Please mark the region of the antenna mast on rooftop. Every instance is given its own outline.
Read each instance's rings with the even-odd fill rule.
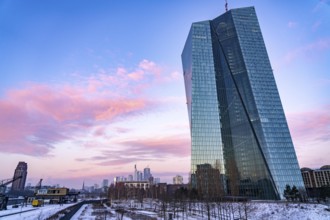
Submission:
[[[228,9],[228,4],[227,0],[225,0],[225,10],[227,13]]]

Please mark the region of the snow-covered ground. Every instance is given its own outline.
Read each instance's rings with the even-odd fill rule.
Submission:
[[[42,220],[47,218],[61,210],[73,205],[75,204],[65,204],[61,206],[58,204],[54,204],[52,205],[47,205],[40,207],[35,208],[30,205],[26,206],[28,207],[11,208],[9,205],[8,210],[6,210],[0,211],[0,219],[11,220]],[[16,213],[16,214],[8,216],[4,215],[10,214],[14,214],[12,213]],[[28,212],[23,212],[26,211]],[[1,217],[4,216],[6,217]]]
[[[75,214],[71,219],[74,220],[78,220],[82,219],[87,220],[94,220],[95,218],[92,214],[93,211],[92,204],[86,204],[82,206]]]
[[[223,210],[219,211],[219,206],[215,205],[217,204],[210,205],[210,214],[211,219],[219,219],[219,213],[221,213],[222,217],[226,219],[246,219],[247,214],[247,219],[258,220],[330,220],[330,212],[326,210],[327,206],[319,204],[270,203],[258,202],[250,202],[248,203],[223,203],[220,207]],[[165,218],[161,216],[162,211],[160,210],[153,212],[154,203],[144,203],[144,208],[131,209],[133,203],[128,201],[129,202],[121,202],[118,206],[125,208],[127,212],[123,215],[123,220],[152,219],[160,220]],[[84,205],[76,214],[72,219],[75,220],[91,220],[97,219],[97,216],[102,219],[115,220],[120,219],[121,215],[115,212],[115,207],[104,207],[101,212],[98,206],[96,209],[100,211],[95,213],[95,207],[91,205]],[[184,216],[181,210],[177,209],[176,218],[173,219],[200,220],[207,219],[207,212],[205,208],[206,207],[199,203],[192,207],[195,210],[190,212],[186,209]],[[168,217],[170,213],[174,214],[172,209],[168,207],[166,215]],[[135,207],[140,206],[137,203]]]
[[[219,219],[219,214],[228,219],[246,219],[247,214],[247,219],[258,220],[330,220],[330,212],[326,210],[327,206],[319,204],[274,203],[256,202],[251,202],[247,203],[229,203],[213,204],[209,204],[209,211],[211,219]],[[71,219],[74,220],[90,220],[99,219],[116,220],[121,219],[121,214],[116,212],[115,209],[122,208],[125,210],[122,220],[137,220],[141,219],[148,220],[159,220],[164,219],[161,203],[146,200],[141,207],[141,203],[135,203],[131,201],[122,201],[115,204],[111,207],[99,204],[84,204]],[[73,205],[74,204],[66,204],[62,206],[58,205],[46,205],[42,207],[34,208],[32,206],[0,211],[0,219],[17,220],[32,220],[45,219],[61,210]],[[190,212],[188,205],[185,208],[184,216],[179,203],[176,212],[176,219],[195,220],[200,220],[207,219],[207,210],[205,204],[200,203],[196,203],[191,206]],[[167,218],[170,213],[174,214],[172,206],[168,204],[166,214]],[[11,213],[17,213],[14,215],[3,217],[2,216]],[[21,211],[33,210],[25,213],[18,213]]]
[[[297,204],[287,203],[289,204],[281,203],[251,203],[251,211],[248,215],[248,219],[263,220],[261,219],[284,220],[330,220],[330,211],[326,211],[327,206],[319,204]]]

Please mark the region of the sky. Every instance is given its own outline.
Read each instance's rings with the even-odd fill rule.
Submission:
[[[150,166],[153,176],[170,183],[175,174],[183,175],[186,183],[190,167],[190,135],[181,62],[181,54],[192,22],[212,19],[225,12],[224,1],[206,0],[129,1],[87,0],[0,0],[0,179],[11,178],[19,161],[28,162],[27,182],[35,186],[42,177],[44,185],[58,184],[62,186],[80,188],[83,182],[87,185],[100,184],[103,179],[112,179],[116,176],[126,176],[133,173],[134,165],[141,171]],[[296,151],[300,167],[318,168],[330,162],[330,0],[289,1],[233,0],[228,2],[229,9],[241,7],[254,6],[256,11]]]

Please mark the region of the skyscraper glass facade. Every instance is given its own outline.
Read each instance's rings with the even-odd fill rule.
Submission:
[[[213,20],[193,23],[182,54],[182,59],[192,142],[191,151],[191,181],[193,186],[204,192],[210,192],[210,189],[204,189],[200,187],[202,181],[209,181],[202,184],[208,188],[221,188],[221,190],[214,190],[214,192],[236,196],[245,196],[261,199],[278,199],[283,198],[283,192],[286,184],[293,185],[303,189],[304,187],[295,152],[269,60],[255,11],[254,7],[249,7],[230,10]],[[198,170],[199,167],[209,167],[213,172]],[[213,176],[208,178],[205,173]]]

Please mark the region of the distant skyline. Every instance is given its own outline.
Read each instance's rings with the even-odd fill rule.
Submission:
[[[18,162],[25,161],[29,168],[26,182],[35,185],[42,177],[44,185],[59,184],[63,186],[80,188],[85,180],[85,185],[100,184],[102,180],[132,173],[135,163],[141,169],[149,165],[154,175],[170,183],[177,174],[182,175],[186,183],[190,167],[190,136],[180,56],[192,22],[211,19],[224,12],[224,1],[207,0],[201,1],[127,1],[52,0],[48,1],[35,0],[25,1],[2,0],[0,4],[0,152],[0,179],[11,178]],[[318,168],[329,163],[330,147],[330,64],[330,0],[292,1],[254,1],[238,0],[229,2],[229,9],[240,7],[255,6],[257,14],[296,151],[300,167]]]

